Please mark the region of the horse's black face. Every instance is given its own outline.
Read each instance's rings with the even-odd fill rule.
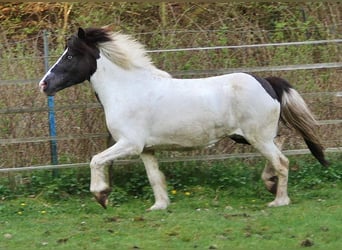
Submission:
[[[66,49],[62,55],[46,74],[40,82],[39,85],[41,91],[48,95],[53,95],[58,91],[73,85],[78,84],[86,80],[89,80],[92,74],[96,71],[97,65],[96,61],[99,57],[99,50],[94,46],[89,45],[86,43],[84,31],[80,29],[77,36],[73,36],[68,40]]]

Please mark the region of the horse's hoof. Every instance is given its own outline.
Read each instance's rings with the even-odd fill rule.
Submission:
[[[272,202],[271,201],[268,205],[268,207],[274,207],[285,206],[290,204],[290,199],[289,197],[285,197],[281,199],[277,199]]]
[[[157,203],[153,205],[153,206],[146,210],[146,211],[151,212],[149,211],[160,210],[165,210],[168,206],[169,203]]]
[[[111,191],[111,189],[106,189],[106,190],[99,192],[94,193],[94,196],[97,202],[105,209],[107,208],[108,202],[108,197]]]

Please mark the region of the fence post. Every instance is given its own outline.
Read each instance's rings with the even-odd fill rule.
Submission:
[[[57,165],[58,163],[58,154],[57,150],[56,131],[55,115],[54,106],[54,96],[48,96],[47,100],[48,108],[49,131],[49,134],[51,138],[50,144],[51,154],[51,164],[53,165]],[[45,71],[46,73],[49,69],[49,57],[48,38],[48,34],[46,30],[45,29],[43,34],[44,50],[44,62]],[[53,172],[53,176],[56,177],[58,176],[58,170],[54,168]]]

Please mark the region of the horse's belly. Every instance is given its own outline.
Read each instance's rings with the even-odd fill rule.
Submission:
[[[191,96],[177,102],[159,103],[150,123],[151,127],[147,145],[173,145],[173,147],[201,147],[213,144],[224,137],[232,133],[236,129],[234,117],[233,119],[229,105],[226,101],[227,99],[221,93],[217,94],[216,91],[207,91],[207,93],[191,98]]]
[[[213,126],[206,126],[200,123],[195,124],[191,124],[177,129],[171,129],[166,131],[162,133],[152,134],[148,139],[146,145],[148,147],[157,147],[174,149],[187,148],[192,148],[203,147],[208,146],[214,144],[218,141],[227,136],[232,132],[232,129],[227,128],[224,124],[217,124]]]

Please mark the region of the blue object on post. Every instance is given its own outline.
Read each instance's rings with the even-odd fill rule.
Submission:
[[[55,120],[54,101],[54,97],[52,96],[48,96],[48,110],[49,128],[49,132],[51,139],[51,162],[53,165],[57,165],[58,163],[57,147],[56,134],[56,124]]]
[[[52,96],[48,96],[47,100],[48,104],[48,110],[49,130],[49,134],[51,138],[50,144],[51,152],[51,164],[53,165],[57,165],[58,163],[57,143],[56,136],[56,125],[55,118],[54,101],[54,97]],[[48,60],[49,56],[48,43],[48,35],[46,31],[44,30],[43,36],[44,46],[44,61],[45,71],[46,73],[49,69],[49,64]],[[54,169],[53,172],[53,176],[56,177],[58,176],[58,170]]]

